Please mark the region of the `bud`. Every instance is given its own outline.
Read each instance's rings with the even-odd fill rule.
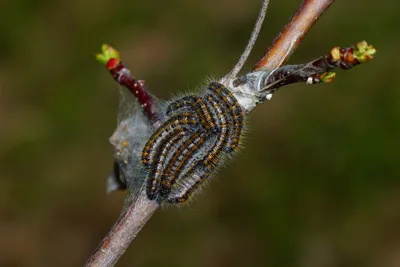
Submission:
[[[96,57],[97,61],[104,65],[109,69],[111,69],[115,67],[119,62],[120,60],[119,52],[112,47],[106,44],[103,44],[101,48],[102,53],[100,53],[96,54]]]

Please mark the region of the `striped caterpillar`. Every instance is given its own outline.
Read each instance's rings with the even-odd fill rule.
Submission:
[[[219,83],[212,82],[202,96],[190,95],[179,98],[168,105],[165,112],[167,118],[164,123],[155,130],[146,143],[142,152],[141,162],[147,171],[146,186],[146,194],[149,199],[173,204],[185,203],[215,171],[222,163],[224,156],[229,155],[238,150],[241,142],[244,119],[243,110],[229,90]]]

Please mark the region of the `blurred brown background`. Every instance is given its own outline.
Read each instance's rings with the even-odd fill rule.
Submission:
[[[259,106],[249,117],[250,130],[243,151],[190,206],[157,212],[124,255],[117,266],[290,266],[311,267],[362,266],[391,267],[400,266],[400,125],[399,36],[400,14],[398,1],[390,0],[370,1],[337,1],[312,29],[289,63],[302,63],[322,55],[335,45],[348,46],[364,39],[377,47],[378,53],[373,61],[347,72],[339,71],[334,84],[310,86],[298,84],[281,89],[270,101]],[[169,98],[173,93],[193,88],[208,76],[220,77],[228,72],[238,58],[248,39],[261,1],[232,0],[112,1],[99,0],[43,1],[20,1],[2,0],[0,7],[0,266],[81,266],[86,260],[116,219],[122,206],[124,193],[105,194],[105,178],[111,170],[112,156],[108,139],[116,124],[117,87],[106,71],[93,57],[103,43],[109,43],[119,49],[125,62],[136,77],[146,80],[150,90],[160,98]],[[247,67],[255,63],[300,4],[300,0],[272,0],[261,35]]]

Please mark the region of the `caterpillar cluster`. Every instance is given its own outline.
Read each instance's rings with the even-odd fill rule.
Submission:
[[[146,194],[149,199],[175,204],[186,202],[217,168],[222,163],[223,157],[237,151],[241,141],[244,117],[242,108],[230,91],[221,84],[213,81],[202,96],[191,95],[180,98],[171,103],[167,106],[165,114],[167,119],[150,137],[143,148],[141,162],[148,171],[148,175],[146,179]]]

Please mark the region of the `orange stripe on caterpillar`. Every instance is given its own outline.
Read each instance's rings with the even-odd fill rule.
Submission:
[[[164,171],[161,182],[161,188],[160,193],[163,198],[167,197],[171,190],[171,186],[179,175],[185,165],[192,157],[194,152],[198,150],[203,144],[205,142],[209,132],[202,131],[204,132],[197,131],[177,148],[173,155],[170,159]]]
[[[232,124],[231,131],[231,139],[227,146],[227,152],[236,151],[239,147],[241,139],[241,133],[243,126],[244,117],[243,115],[243,111],[241,107],[232,93],[221,84],[214,82],[209,85],[209,90],[215,93],[216,97],[218,97],[223,103],[233,120],[228,124]]]
[[[162,174],[162,170],[165,160],[173,145],[178,141],[184,137],[185,133],[184,129],[178,128],[167,135],[158,146],[157,150],[154,154],[152,158],[151,170],[147,178],[147,190],[146,192],[149,199],[152,200],[157,198],[158,191],[159,189],[160,177]]]
[[[188,112],[184,112],[183,114],[177,115],[169,119],[154,132],[146,143],[142,152],[142,164],[148,167],[151,163],[151,159],[152,155],[158,146],[157,144],[163,139],[165,135],[174,130],[174,128],[182,126],[193,126],[198,125],[198,119]]]

